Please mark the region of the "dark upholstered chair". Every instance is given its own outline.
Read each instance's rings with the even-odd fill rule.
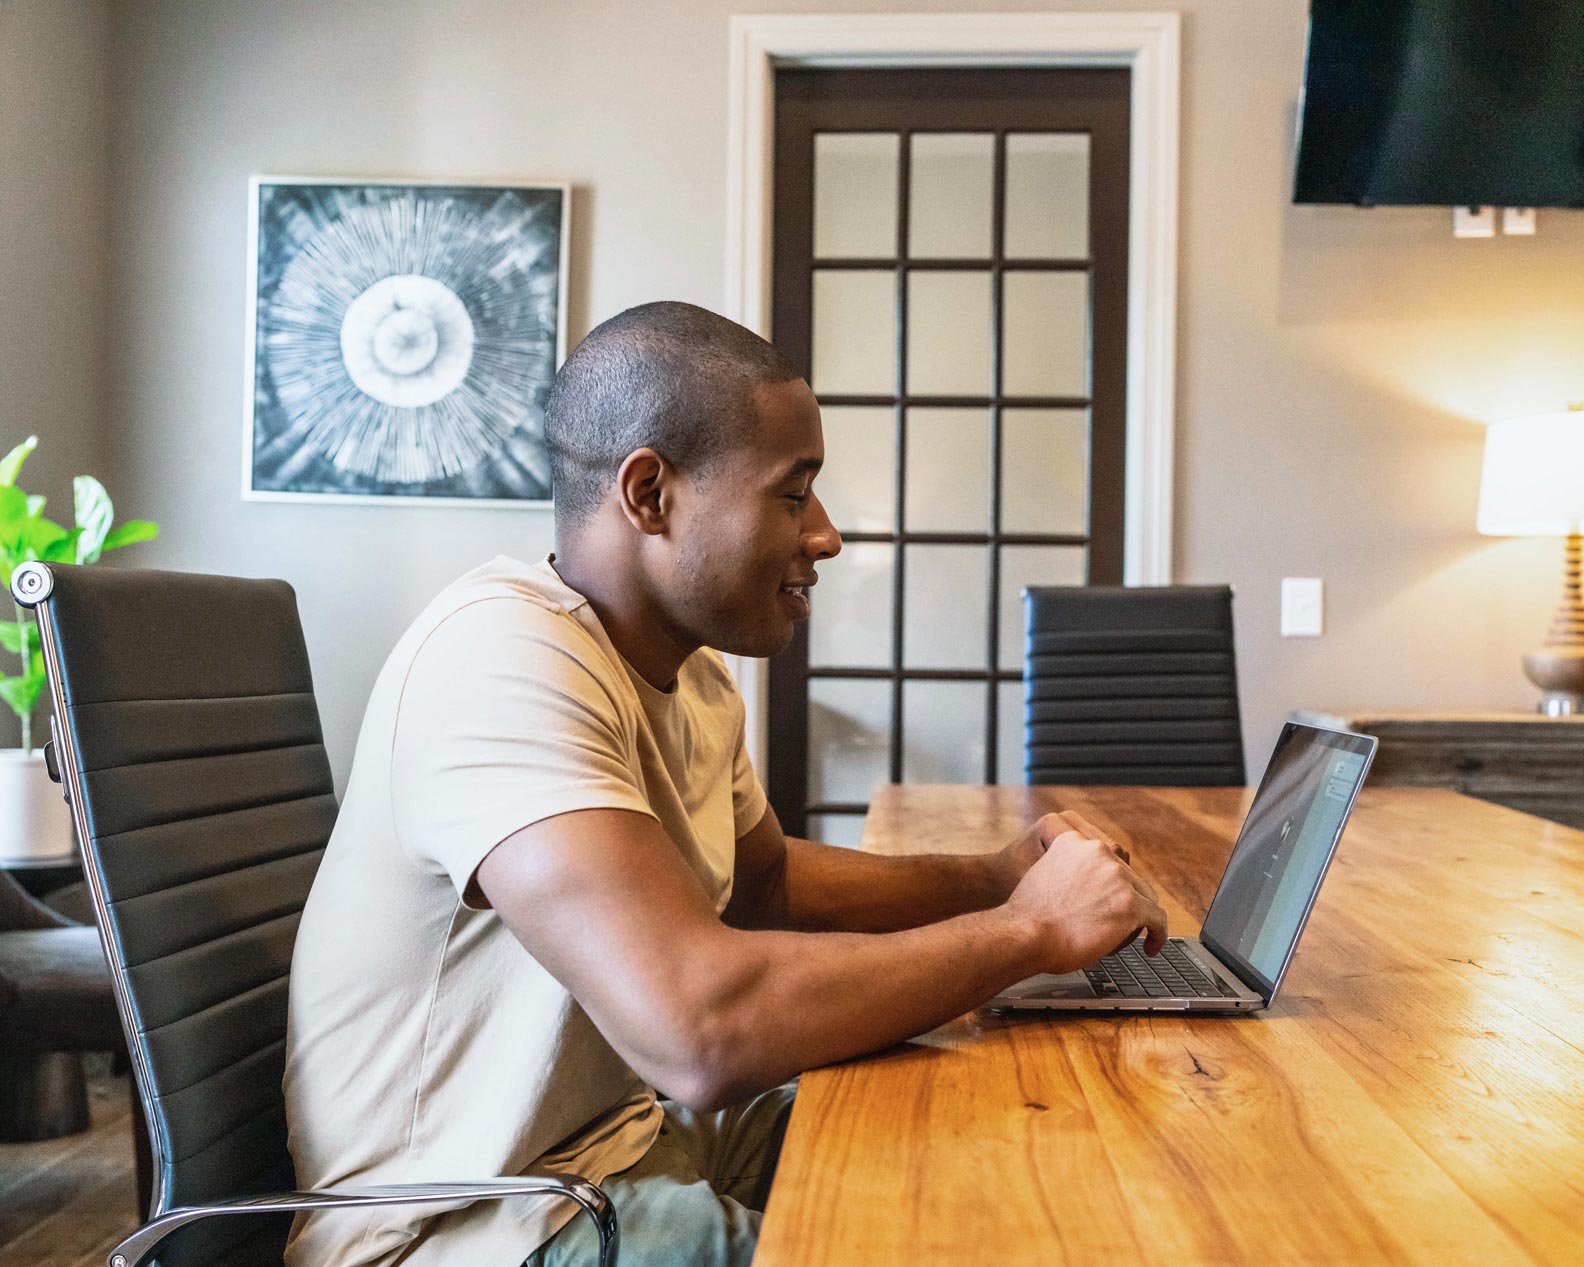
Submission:
[[[1245,780],[1229,586],[1097,587],[1032,587],[1025,592],[1026,646],[1025,772],[1028,783],[1181,786],[1241,786]]]
[[[541,1175],[297,1193],[287,1146],[282,1086],[288,972],[297,923],[338,811],[294,595],[285,582],[27,563],[12,578],[13,596],[37,612],[54,711],[52,740],[72,811],[119,1014],[148,1122],[155,1169],[151,1221],[116,1248],[111,1267],[137,1267],[157,1256],[164,1267],[279,1267],[291,1211],[546,1196],[573,1200],[596,1221],[606,1267],[615,1261],[615,1214],[601,1189],[576,1177]]]
[[[0,1141],[42,1140],[86,1129],[90,1121],[80,1053],[90,1051],[122,1051],[122,1038],[105,957],[94,927],[78,925],[32,896],[10,875],[0,871]]]

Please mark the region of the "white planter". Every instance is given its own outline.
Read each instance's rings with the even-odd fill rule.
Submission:
[[[0,859],[64,858],[74,855],[76,849],[69,808],[63,798],[61,787],[49,779],[41,749],[27,754],[18,749],[0,749]]]

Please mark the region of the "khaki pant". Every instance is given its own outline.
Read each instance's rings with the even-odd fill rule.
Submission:
[[[619,1223],[622,1262],[639,1267],[748,1267],[756,1246],[760,1225],[796,1088],[789,1084],[717,1113],[697,1113],[670,1101],[662,1101],[664,1120],[656,1141],[638,1164],[608,1177],[602,1185],[614,1205]],[[578,1216],[527,1259],[523,1267],[590,1267],[597,1262],[597,1238],[589,1219]]]

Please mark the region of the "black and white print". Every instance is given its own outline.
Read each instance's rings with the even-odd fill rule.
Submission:
[[[543,432],[543,407],[553,374],[564,353],[564,273],[568,193],[564,186],[482,186],[258,178],[253,185],[248,384],[248,435],[244,495],[251,498],[434,499],[531,503],[550,499],[550,476]]]

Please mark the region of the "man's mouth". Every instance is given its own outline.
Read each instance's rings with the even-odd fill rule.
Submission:
[[[783,605],[794,619],[806,619],[810,610],[808,594],[809,586],[804,584],[782,585],[778,591]]]

